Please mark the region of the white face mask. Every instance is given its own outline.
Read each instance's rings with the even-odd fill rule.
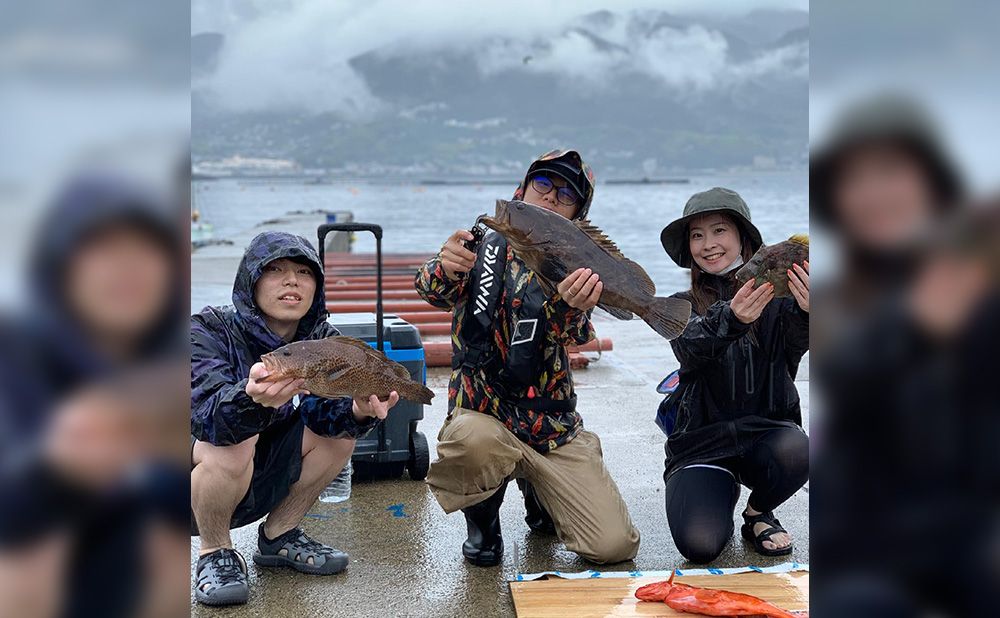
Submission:
[[[738,268],[744,264],[744,261],[741,253],[729,266],[717,274],[722,275],[726,274]]]

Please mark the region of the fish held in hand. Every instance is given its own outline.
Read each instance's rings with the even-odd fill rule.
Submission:
[[[349,397],[366,402],[372,394],[385,401],[393,390],[403,399],[429,405],[434,394],[430,389],[412,380],[407,369],[359,339],[341,336],[333,336],[325,339],[294,342],[260,357],[270,375],[259,381],[268,382],[291,378],[305,380],[304,388],[314,395],[328,398]]]
[[[586,220],[570,220],[546,209],[519,201],[497,200],[495,216],[480,216],[480,222],[504,236],[519,258],[534,272],[546,293],[554,295],[560,282],[579,268],[589,268],[598,275],[604,287],[597,306],[619,319],[628,320],[637,314],[659,334],[670,341],[682,333],[690,316],[691,306],[687,300],[655,296],[655,285],[640,265],[625,257],[614,243],[599,229]]]
[[[788,270],[792,269],[793,264],[801,265],[809,259],[809,239],[807,234],[795,234],[788,240],[772,245],[762,246],[747,263],[736,272],[736,279],[741,286],[751,279],[755,279],[755,287],[767,282],[771,283],[774,287],[774,297],[792,297],[789,287],[788,276]]]

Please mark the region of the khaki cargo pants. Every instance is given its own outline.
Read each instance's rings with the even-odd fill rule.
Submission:
[[[599,438],[591,432],[583,431],[572,441],[543,455],[518,439],[493,415],[460,408],[455,408],[438,435],[438,459],[432,463],[427,479],[433,494],[446,513],[469,507],[489,497],[509,478],[523,478],[532,484],[542,505],[552,517],[559,538],[569,550],[590,561],[601,564],[633,559],[639,547],[640,536],[631,519],[617,487],[604,466]]]

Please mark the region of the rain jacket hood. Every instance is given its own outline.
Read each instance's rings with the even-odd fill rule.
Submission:
[[[316,279],[317,285],[312,304],[304,317],[300,320],[294,340],[306,338],[321,323],[326,320],[328,313],[326,309],[323,271],[317,252],[306,239],[286,232],[267,231],[257,235],[251,241],[245,252],[237,271],[231,299],[236,310],[236,318],[247,335],[268,351],[284,345],[284,341],[267,327],[263,314],[254,299],[255,286],[267,264],[275,260],[284,258],[308,264]]]
[[[197,439],[220,445],[237,444],[299,414],[307,427],[319,436],[358,438],[368,433],[379,421],[358,422],[353,415],[351,398],[328,399],[312,395],[302,396],[297,406],[292,400],[277,408],[266,407],[253,401],[246,391],[250,368],[266,353],[271,352],[286,343],[266,326],[262,312],[255,304],[253,291],[265,265],[276,259],[287,258],[309,264],[317,278],[317,290],[310,309],[299,323],[294,340],[316,340],[340,334],[327,320],[321,263],[312,245],[301,237],[281,232],[263,232],[251,241],[238,268],[233,291],[233,307],[207,307],[191,318],[191,415],[192,435]]]

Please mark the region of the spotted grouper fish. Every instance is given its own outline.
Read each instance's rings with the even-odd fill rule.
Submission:
[[[390,359],[361,340],[343,336],[334,336],[325,339],[294,342],[263,355],[261,359],[270,375],[262,381],[273,381],[290,378],[305,379],[304,388],[314,395],[328,398],[349,397],[365,402],[373,394],[386,401],[392,391],[397,391],[400,398],[429,405],[434,395],[432,391],[423,385],[411,380],[409,372],[404,366]]]
[[[791,269],[793,264],[802,265],[809,257],[809,239],[807,234],[795,234],[788,240],[772,245],[766,245],[761,247],[748,262],[737,271],[736,276],[739,285],[743,285],[751,278],[756,278],[755,286],[769,281],[774,287],[774,297],[792,297],[789,287],[787,271]]]
[[[604,286],[598,306],[618,319],[629,320],[638,315],[659,334],[668,340],[676,338],[683,332],[691,313],[691,304],[686,300],[655,296],[655,285],[641,266],[624,256],[615,244],[599,229],[586,220],[570,220],[546,209],[519,201],[497,200],[495,215],[479,217],[482,223],[503,235],[521,260],[534,272],[546,293],[555,295],[558,283],[579,268],[589,268],[598,275]]]

